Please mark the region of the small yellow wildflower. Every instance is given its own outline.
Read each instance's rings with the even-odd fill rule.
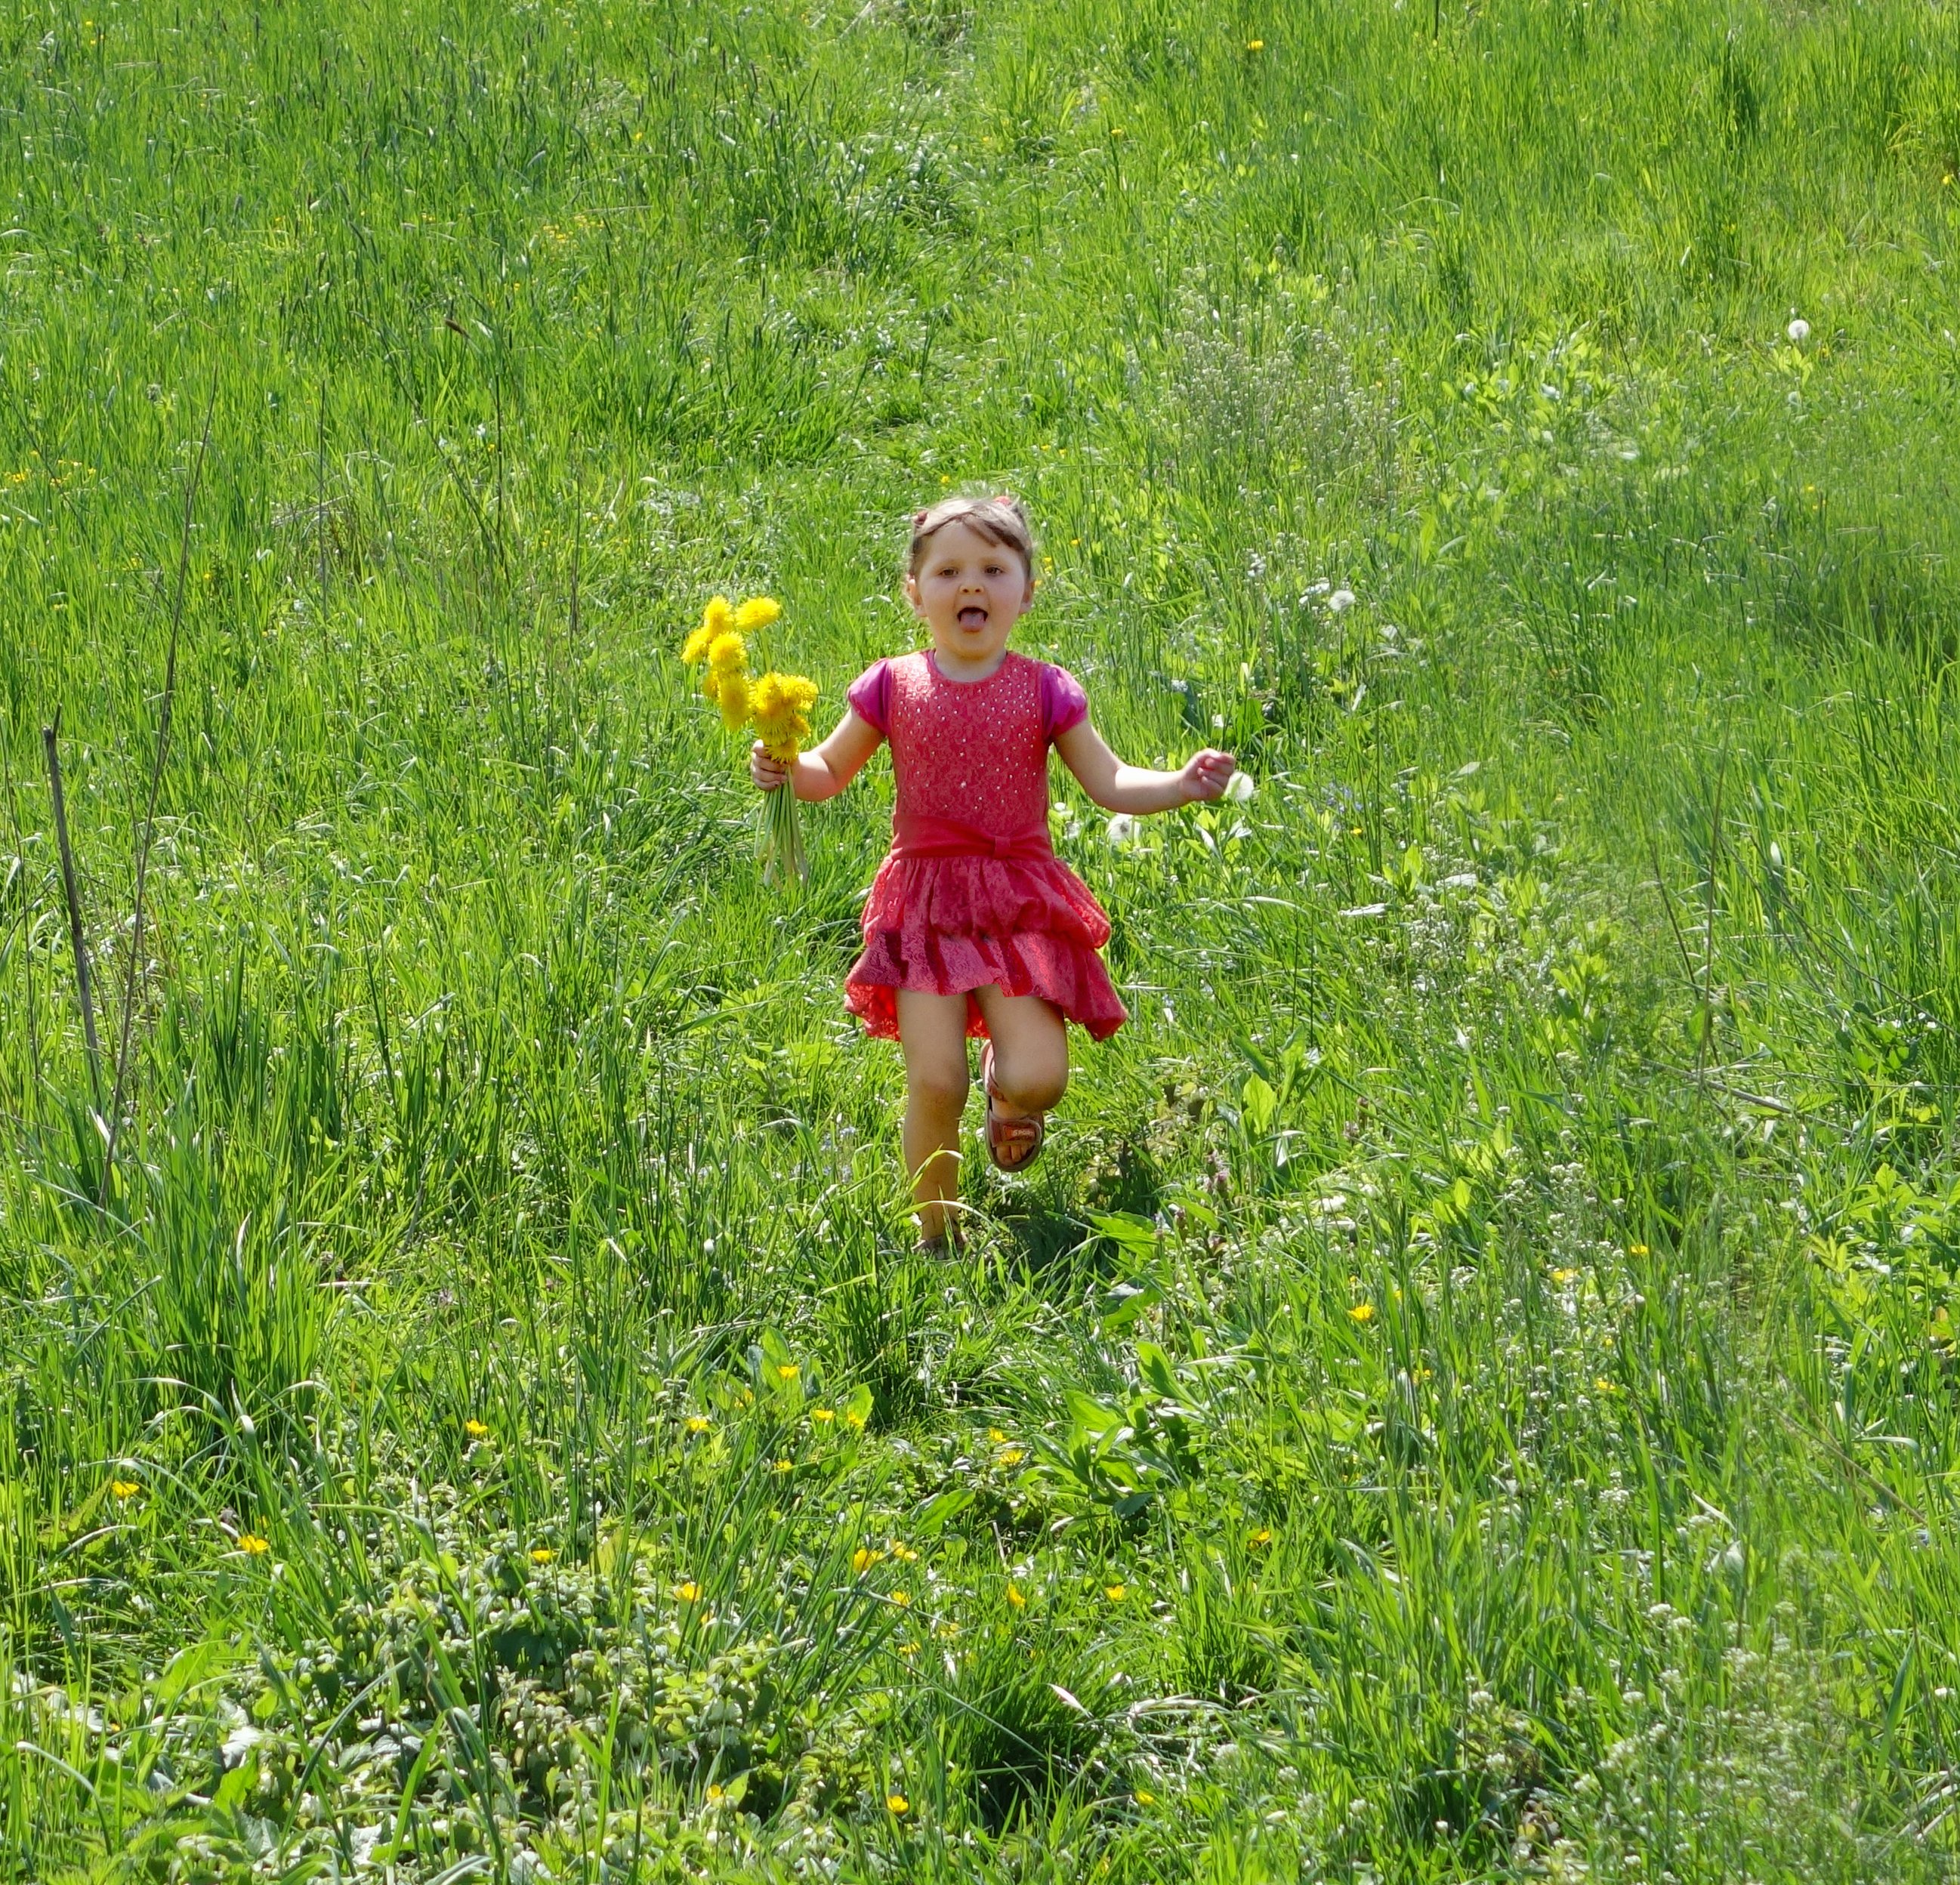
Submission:
[[[1635,1242],[1628,1246],[1628,1255],[1635,1257],[1644,1257],[1650,1254],[1648,1245],[1643,1242]]]
[[[1004,1467],[1012,1467],[1021,1463],[1026,1455],[1021,1448],[1010,1447],[1002,1450],[997,1456],[998,1464]]]
[[[881,1561],[886,1555],[883,1552],[867,1546],[859,1547],[854,1553],[852,1561],[853,1572],[861,1575],[873,1566]]]
[[[473,1440],[482,1439],[488,1437],[491,1431],[487,1424],[476,1418],[466,1419],[463,1424],[463,1430],[466,1436]]]
[[[1249,1534],[1247,1542],[1249,1546],[1255,1549],[1262,1549],[1271,1545],[1274,1535],[1269,1527],[1262,1527],[1254,1531]]]
[[[794,1381],[800,1375],[800,1365],[788,1363],[778,1365],[776,1371],[778,1378],[784,1381]]]
[[[530,1561],[535,1565],[542,1566],[551,1562],[556,1554],[551,1548],[540,1546],[532,1549],[529,1553]]]
[[[1263,51],[1265,43],[1262,39],[1252,39],[1246,41],[1246,49],[1249,52],[1256,54]]]
[[[794,1464],[793,1461],[787,1457],[779,1457],[774,1463],[774,1470],[778,1474],[786,1474],[794,1470]]]
[[[990,1427],[987,1432],[989,1442],[997,1445],[1007,1444],[1009,1438],[1004,1431],[996,1427]]]
[[[1376,1312],[1373,1305],[1366,1302],[1351,1307],[1348,1312],[1351,1320],[1359,1324],[1365,1324],[1373,1320]]]
[[[1602,1376],[1596,1377],[1593,1384],[1596,1391],[1608,1395],[1617,1394],[1619,1391],[1616,1384]]]
[[[1122,1602],[1127,1596],[1127,1585],[1122,1583],[1115,1583],[1104,1587],[1104,1594],[1106,1600],[1112,1603]]]
[[[247,1531],[239,1534],[237,1542],[239,1549],[247,1555],[255,1556],[266,1554],[270,1550],[269,1540],[260,1535]]]
[[[718,1804],[725,1796],[725,1790],[720,1784],[710,1784],[706,1791],[706,1798],[710,1804]]]
[[[126,1501],[135,1496],[141,1489],[140,1483],[134,1481],[115,1479],[111,1481],[110,1489],[113,1496],[119,1501]]]
[[[1026,1608],[1028,1600],[1015,1584],[1010,1582],[1007,1590],[1007,1599],[1010,1607],[1017,1610]]]
[[[817,1407],[810,1410],[810,1418],[814,1422],[826,1424],[834,1422],[835,1416],[834,1410],[826,1407]]]
[[[686,1431],[691,1435],[703,1435],[711,1431],[711,1422],[705,1415],[696,1414],[689,1416],[686,1422]]]
[[[893,1542],[889,1547],[891,1556],[901,1562],[916,1562],[919,1555],[918,1552],[901,1543]]]
[[[887,1795],[886,1804],[889,1811],[895,1816],[903,1816],[909,1811],[909,1802],[904,1794],[895,1791]]]
[[[900,1607],[909,1607],[912,1600],[909,1593],[902,1589],[890,1592],[890,1601]]]
[[[908,1658],[916,1656],[921,1645],[916,1642],[908,1642],[897,1645],[898,1653]]]
[[[736,628],[746,634],[775,622],[782,612],[781,603],[768,596],[759,596],[746,599],[734,612],[733,623]]]
[[[866,1426],[868,1415],[866,1410],[854,1407],[848,1410],[845,1416],[847,1423],[854,1430],[861,1431]]]
[[[674,1587],[673,1594],[676,1599],[685,1603],[695,1603],[699,1601],[702,1595],[698,1583],[689,1579]]]
[[[1564,1267],[1554,1270],[1551,1273],[1553,1282],[1561,1288],[1568,1287],[1578,1277],[1580,1272],[1577,1268]]]
[[[1140,1806],[1148,1807],[1156,1804],[1156,1796],[1149,1790],[1140,1788],[1134,1791],[1132,1796],[1134,1801]]]

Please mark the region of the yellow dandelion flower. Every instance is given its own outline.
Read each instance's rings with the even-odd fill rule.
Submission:
[[[781,603],[768,596],[759,596],[744,601],[734,612],[734,627],[746,634],[772,625],[782,615]]]
[[[889,1810],[896,1817],[901,1817],[909,1812],[909,1802],[904,1794],[895,1791],[887,1795],[886,1803]]]
[[[818,1407],[810,1410],[810,1418],[814,1422],[826,1424],[833,1422],[835,1418],[835,1410],[826,1407]]]
[[[908,1642],[897,1645],[898,1653],[908,1658],[914,1657],[918,1654],[920,1646],[917,1642]]]
[[[1247,1542],[1249,1546],[1255,1549],[1262,1549],[1271,1545],[1274,1534],[1270,1527],[1262,1527],[1252,1532],[1249,1536]]]
[[[1029,1601],[1014,1583],[1010,1582],[1007,1589],[1007,1600],[1010,1607],[1017,1610],[1025,1609]]]
[[[686,1431],[691,1435],[703,1435],[711,1431],[712,1422],[705,1415],[695,1414],[689,1417],[686,1422]]]
[[[247,1555],[255,1556],[266,1554],[270,1551],[269,1541],[262,1536],[247,1531],[240,1534],[237,1540],[238,1549]]]
[[[890,1554],[894,1559],[904,1562],[916,1562],[919,1555],[917,1551],[900,1543],[894,1542],[890,1546]]]
[[[726,729],[731,733],[739,730],[748,720],[749,686],[746,676],[739,672],[724,673],[721,676],[715,698]]]
[[[989,1442],[997,1445],[1007,1444],[1009,1438],[1004,1431],[996,1427],[990,1427],[987,1432]]]
[[[488,1436],[491,1430],[488,1426],[479,1419],[472,1418],[463,1422],[463,1430],[466,1436],[473,1440],[485,1438]]]
[[[779,1475],[789,1473],[794,1470],[794,1462],[788,1457],[779,1457],[774,1463],[774,1470]]]
[[[847,1424],[854,1430],[861,1432],[867,1424],[869,1410],[854,1407],[846,1410],[845,1416]]]
[[[710,668],[722,674],[740,671],[746,666],[747,654],[746,643],[740,634],[730,629],[718,634],[708,645],[705,657]]]
[[[902,1589],[892,1591],[889,1594],[891,1602],[900,1607],[908,1607],[912,1601],[909,1593]]]
[[[1020,1463],[1026,1456],[1021,1448],[1010,1447],[1003,1450],[998,1454],[998,1464],[1004,1467],[1011,1467]]]
[[[673,1594],[678,1600],[684,1603],[695,1603],[699,1601],[702,1595],[698,1583],[689,1579],[673,1587]]]
[[[1104,1594],[1107,1601],[1112,1603],[1122,1602],[1128,1595],[1127,1585],[1121,1583],[1104,1586]]]
[[[1628,1246],[1628,1255],[1636,1257],[1644,1257],[1650,1254],[1648,1245],[1643,1242],[1635,1242]]]
[[[852,1561],[854,1573],[861,1575],[885,1557],[884,1552],[867,1546],[860,1546],[854,1553]]]
[[[1140,1788],[1133,1791],[1132,1798],[1139,1806],[1149,1807],[1156,1804],[1156,1796],[1149,1790]]]
[[[125,1502],[135,1496],[142,1490],[139,1482],[115,1479],[111,1480],[110,1490],[114,1498],[121,1502]]]
[[[1365,1324],[1373,1320],[1376,1312],[1373,1306],[1367,1302],[1351,1307],[1348,1312],[1351,1320],[1359,1324]]]
[[[1262,39],[1251,39],[1246,41],[1246,49],[1248,52],[1256,54],[1264,50],[1265,43]]]
[[[786,1381],[794,1381],[800,1375],[800,1365],[788,1363],[778,1365],[775,1372],[779,1379]]]
[[[690,634],[683,647],[682,660],[691,666],[706,659],[714,643],[733,628],[735,618],[732,606],[727,596],[717,595],[706,606],[700,625]]]
[[[754,682],[750,700],[755,728],[771,756],[785,764],[792,761],[810,742],[812,730],[807,710],[817,698],[817,685],[806,677],[770,672]]]

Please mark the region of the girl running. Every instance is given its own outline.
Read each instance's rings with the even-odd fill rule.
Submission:
[[[1093,726],[1083,688],[1064,669],[1010,652],[1008,638],[1036,594],[1034,539],[1017,499],[951,497],[914,516],[905,593],[931,636],[928,649],[873,663],[848,690],[849,711],[828,739],[788,766],[753,747],[751,777],[765,793],[790,784],[800,801],[822,801],[840,793],[885,739],[891,742],[896,794],[892,848],[874,880],[861,920],[865,949],[846,977],[846,1001],[871,1035],[900,1042],[908,1079],[902,1145],[924,1245],[944,1248],[957,1199],[959,1127],[969,1085],[966,1038],[981,1038],[987,1154],[1002,1171],[1023,1171],[1041,1151],[1046,1114],[1062,1097],[1070,1070],[1065,1019],[1103,1039],[1127,1019],[1099,952],[1110,933],[1107,917],[1080,879],[1054,854],[1049,834],[1047,752],[1053,745],[1093,803],[1115,813],[1147,814],[1221,796],[1235,768],[1232,755],[1208,749],[1174,773],[1140,769],[1121,762]]]

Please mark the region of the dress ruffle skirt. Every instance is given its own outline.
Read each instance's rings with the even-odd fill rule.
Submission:
[[[995,984],[1008,996],[1040,995],[1099,1041],[1114,1032],[1128,1017],[1099,952],[1111,933],[1108,917],[1085,884],[1060,860],[961,855],[888,857],[874,881],[861,919],[865,949],[846,977],[846,1003],[873,1037],[897,1039],[896,993],[900,988],[967,996],[967,1033],[983,1038],[988,1032],[972,991]]]

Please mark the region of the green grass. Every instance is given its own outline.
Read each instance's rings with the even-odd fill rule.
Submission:
[[[678,1879],[1936,1880],[1960,1863],[1960,1143],[1959,14],[1951,4],[1000,2],[259,8],[100,4],[0,16],[0,1875],[22,1878]],[[975,1172],[969,1257],[921,1260],[900,1210],[896,1054],[853,1036],[839,990],[889,804],[886,764],[805,822],[813,876],[790,897],[757,882],[752,793],[673,653],[711,590],[781,595],[780,650],[838,700],[865,661],[910,644],[896,571],[908,511],[967,482],[1023,492],[1044,538],[1043,592],[1019,645],[1068,663],[1128,757],[1233,745],[1259,783],[1250,805],[1166,816],[1120,850],[1080,799],[1062,847],[1107,902],[1132,1025],[1080,1060],[1042,1167],[1021,1183]],[[114,1162],[84,1045],[40,733],[56,716],[111,1087],[146,843],[145,919]],[[188,489],[206,419],[164,765],[148,817]]]

